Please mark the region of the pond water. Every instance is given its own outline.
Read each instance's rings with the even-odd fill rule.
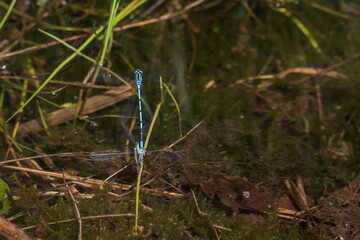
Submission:
[[[53,154],[47,157],[21,161],[22,166],[44,172],[40,174],[23,172],[4,163],[1,176],[17,199],[7,217],[22,210],[28,213],[17,218],[16,223],[22,227],[38,224],[27,232],[45,239],[75,239],[79,231],[77,222],[51,225],[46,224],[76,217],[74,205],[68,194],[61,176],[63,170],[82,179],[80,185],[73,177],[67,179],[79,199],[78,206],[82,217],[135,212],[135,186],[138,170],[132,155],[134,146],[140,139],[138,104],[134,70],[143,70],[142,101],[145,147],[149,150],[164,150],[181,161],[160,161],[149,154],[145,158],[139,222],[139,235],[133,235],[134,216],[83,220],[83,234],[85,239],[109,238],[214,239],[323,239],[352,237],[360,228],[346,213],[346,209],[331,212],[333,218],[339,217],[351,225],[351,230],[335,228],[321,210],[333,198],[343,202],[339,192],[356,195],[358,188],[347,191],[343,187],[355,185],[359,169],[359,47],[360,4],[355,1],[204,1],[160,1],[120,1],[112,34],[106,34],[109,21],[111,1],[18,1],[0,31],[1,134],[0,151],[5,160]],[[124,160],[113,162],[90,162],[89,152],[116,149],[129,152]],[[99,191],[98,183],[87,179],[105,179],[119,169],[123,170]],[[304,212],[295,222],[292,216],[273,211],[278,208]],[[0,3],[0,16],[4,16],[10,5]],[[78,51],[55,40],[54,36],[64,40]],[[306,214],[320,219],[309,221]],[[43,177],[51,172],[61,175]],[[323,221],[321,227],[313,228],[319,221]]]

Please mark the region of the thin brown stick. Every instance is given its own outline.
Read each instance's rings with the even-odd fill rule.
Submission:
[[[81,217],[76,201],[68,184],[65,178],[65,173],[63,170],[63,179],[70,196],[73,202],[75,210],[76,218],[78,222],[79,225],[78,240],[82,240],[82,222]]]
[[[31,23],[25,27],[23,31],[21,31],[21,33],[17,36],[16,40],[12,41],[9,46],[7,46],[4,50],[0,52],[0,56],[5,53],[9,51],[18,44],[22,40],[25,33],[29,30],[33,28],[36,24],[37,23],[33,22]]]
[[[252,9],[248,4],[246,1],[243,1],[241,0],[242,5],[243,5],[250,15],[257,23],[258,25],[262,27],[263,25],[263,24],[256,15],[254,11]]]
[[[66,153],[46,154],[35,156],[21,158],[13,159],[8,160],[0,162],[0,166],[3,165],[14,162],[21,161],[31,160],[33,159],[51,157],[77,157],[83,159],[88,160],[88,157],[91,152],[68,152]],[[200,163],[205,164],[232,164],[245,165],[249,165],[250,163],[248,162],[228,161],[206,161]],[[186,164],[196,164],[200,162],[195,161],[189,161],[191,162],[186,162]],[[258,163],[258,161],[252,161],[251,163]]]
[[[196,207],[200,216],[204,218],[204,219],[211,227],[215,235],[217,240],[220,240],[220,238],[217,232],[217,230],[212,222],[209,217],[202,212],[199,207],[194,191],[191,188],[191,192],[193,196],[195,204],[196,204]]]
[[[46,157],[57,157],[55,156],[62,157],[66,157],[83,156],[87,156],[91,153],[89,152],[78,152],[74,153],[72,152],[68,152],[66,153],[62,153],[50,154],[46,154],[35,156],[20,158],[12,159],[0,162],[0,165],[3,165],[9,163],[20,161],[24,161],[29,160]]]
[[[18,213],[14,215],[7,218],[7,221],[11,221],[10,222],[18,218],[28,214],[29,213],[25,210],[23,210]],[[16,202],[16,199],[13,195],[13,198]]]
[[[78,82],[71,82],[56,80],[50,80],[49,84],[59,84],[67,86],[72,86],[88,88],[103,89],[107,90],[111,90],[119,88],[119,86],[109,86],[99,85],[88,83],[86,84]],[[35,78],[31,78],[19,76],[14,76],[0,75],[0,79],[9,79],[24,80],[35,81],[39,81],[43,82],[45,80]]]
[[[323,110],[322,103],[322,97],[320,85],[317,82],[315,85],[316,94],[318,107],[318,116],[320,121],[323,122],[324,120]]]
[[[126,169],[130,164],[128,164],[126,165],[112,174],[103,181],[100,185],[100,189],[103,189],[103,185],[108,181],[119,173]]]
[[[91,89],[86,89],[86,93],[85,97],[83,97],[85,89],[81,89],[79,92],[78,97],[78,101],[76,111],[75,113],[78,115],[81,115],[84,109],[86,103],[90,95],[91,95],[92,89],[90,88]],[[91,69],[83,80],[82,83],[86,84],[88,81],[90,77],[92,78],[91,80],[91,84],[94,84],[99,73],[99,69],[100,70],[94,63],[93,65],[91,68]],[[92,75],[93,72],[94,74],[92,77],[90,76]]]
[[[103,215],[93,216],[81,217],[82,220],[91,220],[105,218],[121,217],[125,217],[127,216],[132,217],[136,216],[132,213],[125,213],[121,214],[117,214]],[[76,218],[72,218],[70,219],[62,220],[60,221],[47,223],[46,226],[53,225],[61,223],[65,223],[74,221],[78,220]],[[30,226],[22,228],[24,230],[32,229],[36,227],[36,225],[31,225],[33,226]]]
[[[186,195],[185,194],[185,193],[178,188],[172,184],[159,177],[158,178],[159,180],[170,186],[182,194]]]
[[[199,0],[192,3],[191,3],[182,9],[178,11],[170,13],[165,14],[160,17],[135,23],[131,23],[123,26],[121,27],[117,27],[113,29],[114,32],[123,31],[128,29],[147,25],[167,20],[177,16],[201,4],[207,0]],[[43,49],[52,46],[60,44],[61,43],[57,41],[53,41],[51,42],[31,47],[17,51],[1,55],[0,54],[0,59],[1,59],[17,55],[26,53],[32,51]],[[86,37],[87,37],[92,34],[90,33],[88,34],[82,34],[63,39],[61,40],[66,42],[79,39]]]
[[[360,107],[360,102],[356,107],[355,109],[348,120],[346,124],[349,125],[350,125],[351,122],[355,116],[356,112],[359,111]],[[337,145],[339,145],[346,132],[346,131],[345,127],[341,132],[337,141]]]
[[[68,180],[79,181],[89,184],[97,185],[101,185],[102,181],[104,180],[83,177],[75,176],[68,174],[64,174],[52,172],[27,168],[20,167],[14,166],[10,166],[6,165],[1,167],[5,168],[20,171],[25,171],[29,173],[33,173],[39,175],[44,175],[51,176],[57,178],[64,178]],[[185,198],[184,194],[175,193],[167,191],[160,191],[156,189],[144,188],[142,188],[142,192],[155,196],[164,197],[172,199],[181,198]],[[120,189],[124,191],[128,191],[134,187],[131,185],[114,182],[111,186],[114,189]]]
[[[318,73],[315,75],[305,77],[296,82],[296,84],[300,84],[316,77],[316,78],[320,78],[325,75],[329,72],[334,69],[342,66],[346,63],[353,59],[359,58],[360,57],[360,53],[358,53],[354,55],[353,56],[346,59],[331,66],[322,70]]]
[[[196,197],[192,189],[191,190],[194,200],[195,204],[199,214],[202,214],[202,212],[199,207]]]
[[[196,36],[194,32],[191,32],[190,36],[191,36],[192,47],[193,49],[188,71],[191,72],[194,66],[196,58],[197,50],[197,45]]]
[[[0,54],[0,59],[1,59],[17,55],[24,54],[29,52],[46,48],[48,48],[48,47],[60,44],[61,43],[57,41],[53,41],[51,42],[34,46],[23,49],[5,54],[1,55]],[[74,36],[67,38],[61,39],[66,42],[70,41],[75,40],[89,36],[90,35],[91,35],[90,33],[88,34],[82,34]]]
[[[325,130],[324,121],[323,109],[322,98],[321,90],[320,85],[321,84],[317,83],[315,84],[316,96],[316,97],[318,109],[318,115],[320,122],[320,126],[321,130]],[[323,133],[322,138],[325,143],[326,141],[326,137]]]
[[[134,20],[133,22],[138,22],[142,19],[149,15],[150,14],[157,8],[165,2],[167,0],[159,0],[156,2],[149,8],[143,13],[142,13],[140,17]]]
[[[14,159],[18,158],[17,157],[15,150],[12,148],[7,149],[10,151]],[[19,162],[21,161],[16,161],[16,165],[20,167],[22,167],[21,163]],[[24,172],[23,172],[26,177],[29,178],[30,178],[30,175],[28,173]]]
[[[198,0],[186,6],[182,9],[174,12],[168,13],[163,15],[158,18],[156,18],[135,23],[131,23],[121,27],[117,27],[112,30],[114,31],[122,31],[128,29],[151,24],[156,23],[167,20],[182,14],[191,9],[201,4],[207,0]]]
[[[169,149],[173,147],[173,146],[177,144],[185,138],[197,128],[205,121],[203,120],[200,122],[194,127],[183,136],[167,147],[169,148]]]
[[[332,78],[336,78],[349,79],[346,75],[339,72],[333,71],[326,71],[326,69],[309,68],[307,67],[302,68],[296,67],[298,68],[290,68],[283,71],[279,73],[255,76],[244,78],[238,80],[232,85],[237,85],[244,84],[247,82],[254,80],[269,80],[279,78],[279,79],[283,79],[289,75],[290,74],[303,74],[310,75],[311,78],[323,73],[323,76],[326,76]],[[297,84],[300,82],[296,82],[292,84]]]

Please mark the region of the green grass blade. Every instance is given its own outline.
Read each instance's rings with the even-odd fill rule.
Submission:
[[[1,29],[7,19],[11,12],[16,2],[16,0],[13,0],[10,5],[7,12],[6,13],[0,24],[0,29]]]
[[[23,109],[34,99],[37,94],[41,92],[41,91],[58,72],[67,64],[78,55],[77,52],[75,52],[68,57],[61,63],[56,68],[43,83],[33,95],[26,101],[24,105],[19,108],[6,122],[7,123]],[[133,11],[138,7],[143,4],[146,0],[143,0],[139,1],[134,1],[131,3],[116,16],[115,21],[115,25]],[[79,52],[80,52],[93,41],[96,36],[97,35],[104,30],[105,26],[101,26],[98,30],[89,37],[77,50]]]
[[[12,9],[12,13],[13,13],[19,16],[24,19],[32,21],[35,21],[35,18],[18,10],[14,9]],[[5,3],[6,2],[0,1],[0,7],[6,8],[8,9],[11,7]]]
[[[164,98],[163,83],[161,75],[159,80],[160,84],[160,89],[161,99],[161,103],[164,103]]]
[[[100,58],[96,65],[96,69],[94,74],[92,78],[92,83],[94,83],[99,73],[101,66],[103,66],[103,64],[106,52],[108,52],[109,49],[108,48],[110,40],[112,36],[112,30],[114,25],[114,21],[117,9],[118,9],[119,5],[119,1],[115,0],[113,0],[112,3],[109,20],[107,26],[107,28],[105,34],[104,44],[101,51]]]
[[[162,103],[160,102],[157,107],[153,118],[149,129],[148,132],[144,146],[145,149],[147,149],[147,148],[151,134],[155,123],[157,118],[158,118],[159,113]]]
[[[318,53],[322,53],[322,51],[319,45],[308,29],[306,27],[298,18],[294,16],[285,8],[277,8],[275,7],[271,4],[269,4],[270,8],[274,10],[283,14],[292,20],[295,24],[307,38],[313,47]]]
[[[40,93],[41,91],[57,73],[67,64],[77,56],[77,53],[75,52],[68,57],[61,63],[56,68],[42,84],[32,96],[16,111],[6,122],[7,123],[14,117],[23,109],[34,99],[36,95]],[[77,49],[79,52],[81,51],[87,46],[89,45],[91,41],[95,38],[95,33],[94,33]],[[102,31],[104,27],[100,27],[97,31],[97,34],[101,32]]]
[[[50,136],[51,135],[47,124],[46,121],[44,114],[39,101],[37,100],[36,99],[36,103],[38,111],[40,116],[41,122],[43,124],[44,128],[45,131],[48,136]]]
[[[114,23],[114,25],[118,24],[119,22],[136,9],[148,0],[139,0],[141,1],[135,0],[126,6],[116,17]]]
[[[310,4],[312,7],[322,11],[333,15],[339,17],[349,20],[347,19],[350,19],[350,16],[339,12],[329,8],[321,5],[315,2],[310,2]]]
[[[180,110],[179,105],[176,100],[169,88],[165,83],[163,84],[166,90],[169,94],[173,101],[176,107],[178,113],[179,123],[180,137],[182,137],[182,129],[181,118],[181,114]]]
[[[96,61],[96,60],[82,53],[72,46],[66,42],[65,42],[57,37],[41,29],[39,29],[39,31],[52,38],[58,41],[64,45],[65,46],[72,50],[77,54],[81,56],[94,64],[98,63]],[[123,83],[133,90],[134,90],[132,86],[124,79],[114,72],[108,68],[104,67],[101,67],[101,70],[102,69],[114,76],[118,79]]]
[[[112,6],[109,20],[109,24],[108,24],[105,37],[104,44],[100,58],[99,63],[100,67],[101,66],[105,57],[105,55],[107,51],[110,40],[112,38],[112,34],[113,30],[114,22],[116,16],[116,12],[119,7],[119,1],[116,1],[116,0],[112,2]]]
[[[140,186],[141,179],[143,168],[143,162],[141,162],[140,165],[140,171],[138,175],[137,183],[136,188],[136,201],[135,218],[135,233],[137,234],[138,223],[139,209],[139,202],[140,198],[139,200]]]

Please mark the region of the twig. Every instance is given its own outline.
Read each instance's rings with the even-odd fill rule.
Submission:
[[[321,92],[320,85],[321,84],[317,83],[315,85],[316,94],[316,98],[318,107],[318,115],[320,122],[320,130],[324,130],[325,129],[324,122],[323,107],[322,100],[322,96]],[[325,143],[326,141],[326,137],[323,133],[322,137],[324,141]]]
[[[188,72],[191,72],[194,66],[197,52],[197,45],[196,36],[194,32],[192,31],[190,34],[191,38],[192,46],[193,49],[191,58],[188,70]]]
[[[158,179],[166,184],[167,184],[182,194],[186,195],[185,194],[184,192],[183,192],[178,188],[172,184],[166,181],[159,177],[158,178]]]
[[[7,239],[10,240],[31,240],[31,239],[23,230],[19,228],[14,224],[1,217],[0,218],[0,235],[1,235]]]
[[[62,153],[50,154],[46,154],[35,156],[20,158],[12,159],[0,162],[0,166],[5,164],[20,161],[24,161],[29,160],[46,157],[57,157],[55,156],[62,157],[70,157],[79,156],[83,156],[87,155],[87,156],[91,153],[89,152],[78,152],[76,153],[70,152],[66,153]]]
[[[324,120],[323,110],[322,103],[322,96],[320,86],[318,83],[315,84],[316,96],[318,107],[318,116],[320,121],[323,122]]]
[[[99,187],[101,188],[99,189],[103,189],[103,185],[112,178],[119,173],[126,169],[126,168],[130,165],[128,164],[126,165],[117,171],[112,174],[108,177],[101,183]]]
[[[114,28],[114,31],[122,31],[128,29],[151,24],[156,23],[170,19],[176,16],[180,15],[193,8],[205,2],[205,0],[198,0],[186,6],[182,9],[174,12],[168,13],[163,15],[158,18],[147,20],[141,22],[128,24],[124,26]]]
[[[127,29],[143,26],[164,21],[184,13],[185,12],[205,2],[205,0],[199,0],[192,3],[191,3],[182,9],[178,11],[172,13],[168,13],[161,16],[161,17],[143,21],[135,23],[131,23],[123,26],[121,27],[117,27],[112,30],[115,32],[119,32],[123,31]],[[1,55],[0,54],[0,59],[1,59],[17,55],[26,53],[32,51],[41,49],[56,45],[61,43],[58,41],[53,41],[51,42],[31,47],[17,51]],[[79,39],[86,37],[87,37],[92,34],[90,33],[88,34],[83,34],[63,39],[62,40],[66,42]]]
[[[15,160],[17,157],[17,155],[13,148],[8,148],[8,151],[11,152],[12,155]],[[21,163],[19,162],[21,161],[16,161],[16,163],[18,167],[22,167]],[[30,175],[28,173],[24,172],[24,175],[28,178],[30,178]],[[7,152],[5,157],[7,157],[4,159],[7,159],[8,155],[8,152]]]
[[[349,125],[350,125],[350,124],[352,120],[355,116],[356,112],[358,111],[360,107],[360,102],[356,107],[355,109],[348,120],[346,124]],[[339,145],[346,132],[346,131],[345,127],[341,132],[337,141],[337,145]]]
[[[192,194],[196,205],[196,207],[200,216],[204,218],[206,222],[210,225],[215,235],[217,240],[220,240],[220,238],[214,225],[208,216],[207,216],[200,210],[195,194],[193,190],[191,189]]]
[[[39,158],[52,157],[77,157],[81,159],[86,158],[84,157],[89,156],[90,152],[68,152],[66,153],[46,154],[35,156],[20,158],[3,161],[0,162],[0,166],[3,165],[14,162],[21,161],[25,161]],[[206,164],[232,164],[245,165],[249,165],[250,163],[248,162],[228,161],[206,161],[201,163]],[[188,164],[195,164],[200,162],[195,161],[185,162]],[[255,161],[251,163],[259,163],[257,162],[259,161]]]
[[[59,84],[68,86],[72,86],[88,88],[102,89],[109,90],[113,90],[119,88],[119,86],[110,86],[98,85],[89,83],[83,84],[85,83],[76,82],[72,82],[56,80],[50,80],[49,84]],[[45,80],[35,78],[31,78],[24,76],[16,76],[0,75],[0,79],[12,79],[21,80],[38,81],[42,82]]]
[[[0,59],[1,59],[17,55],[27,53],[33,51],[43,49],[52,46],[60,44],[61,43],[57,41],[53,41],[51,42],[34,46],[23,49],[5,54],[1,55],[0,54]],[[84,34],[78,35],[63,39],[62,40],[66,42],[69,41],[75,40],[89,36],[91,33],[87,34]]]
[[[205,121],[203,120],[200,122],[194,127],[183,136],[167,147],[169,148],[169,149],[173,147],[173,146],[177,144],[185,138],[197,128]]]
[[[157,8],[167,0],[159,0],[156,2],[142,14],[141,15],[141,16],[133,21],[134,22],[138,22],[142,19],[146,17],[146,16],[150,14]]]
[[[63,170],[63,179],[65,184],[67,188],[71,198],[74,204],[75,211],[76,215],[76,219],[77,219],[79,225],[78,240],[82,240],[82,221],[80,213],[78,207],[76,203],[76,201],[67,183],[65,177],[65,173]]]
[[[132,217],[135,215],[132,213],[122,213],[124,214],[119,214],[103,215],[93,216],[81,217],[81,220],[91,220],[105,218],[122,217],[127,216]],[[46,224],[47,226],[50,225],[55,225],[55,224],[71,222],[77,220],[76,218],[70,218],[72,219],[60,220],[62,221],[51,222]],[[23,230],[32,229],[36,227],[36,225],[31,225],[33,226],[30,226],[22,228]]]
[[[313,78],[317,77],[319,78],[325,75],[330,71],[334,69],[342,66],[349,61],[353,59],[359,58],[360,57],[360,53],[358,53],[354,55],[353,56],[346,59],[331,66],[327,68],[326,68],[315,75],[311,76],[308,76],[303,78],[296,82],[296,84],[299,84],[307,81]]]
[[[65,177],[65,179],[70,180],[77,181],[81,181],[88,184],[99,185],[104,181],[102,180],[96,179],[83,177],[75,176],[68,174],[61,174],[53,172],[46,171],[42,171],[34,169],[20,167],[14,166],[1,166],[4,168],[11,169],[19,171],[24,171],[40,175],[45,175],[54,177],[59,178],[61,178]],[[142,188],[142,192],[155,196],[164,197],[172,199],[179,198],[186,198],[183,194],[166,191],[160,191],[156,189],[144,188]],[[128,191],[128,190],[133,188],[133,186],[131,185],[126,184],[122,184],[114,182],[111,186],[114,189],[120,189],[124,191]]]
[[[283,79],[290,74],[303,74],[310,75],[309,78],[315,77],[316,76],[321,73],[325,76],[333,78],[340,78],[347,79],[349,78],[345,75],[341,73],[335,71],[331,71],[326,69],[308,68],[289,68],[279,73],[273,74],[260,75],[258,76],[253,76],[241,79],[236,81],[233,85],[237,85],[254,80],[267,80],[279,78],[279,79]],[[300,81],[293,83],[295,84],[299,84],[301,80],[298,80]]]

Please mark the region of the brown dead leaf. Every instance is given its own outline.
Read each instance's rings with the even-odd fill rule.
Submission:
[[[206,181],[200,181],[200,185],[203,191],[208,197],[212,199],[217,196],[223,204],[230,207],[234,211],[238,211],[238,209],[247,209],[262,212],[271,210],[274,206],[274,199],[270,196],[258,190],[255,185],[249,182],[244,178],[238,176],[232,177],[226,175],[221,173],[213,173],[210,179]]]

